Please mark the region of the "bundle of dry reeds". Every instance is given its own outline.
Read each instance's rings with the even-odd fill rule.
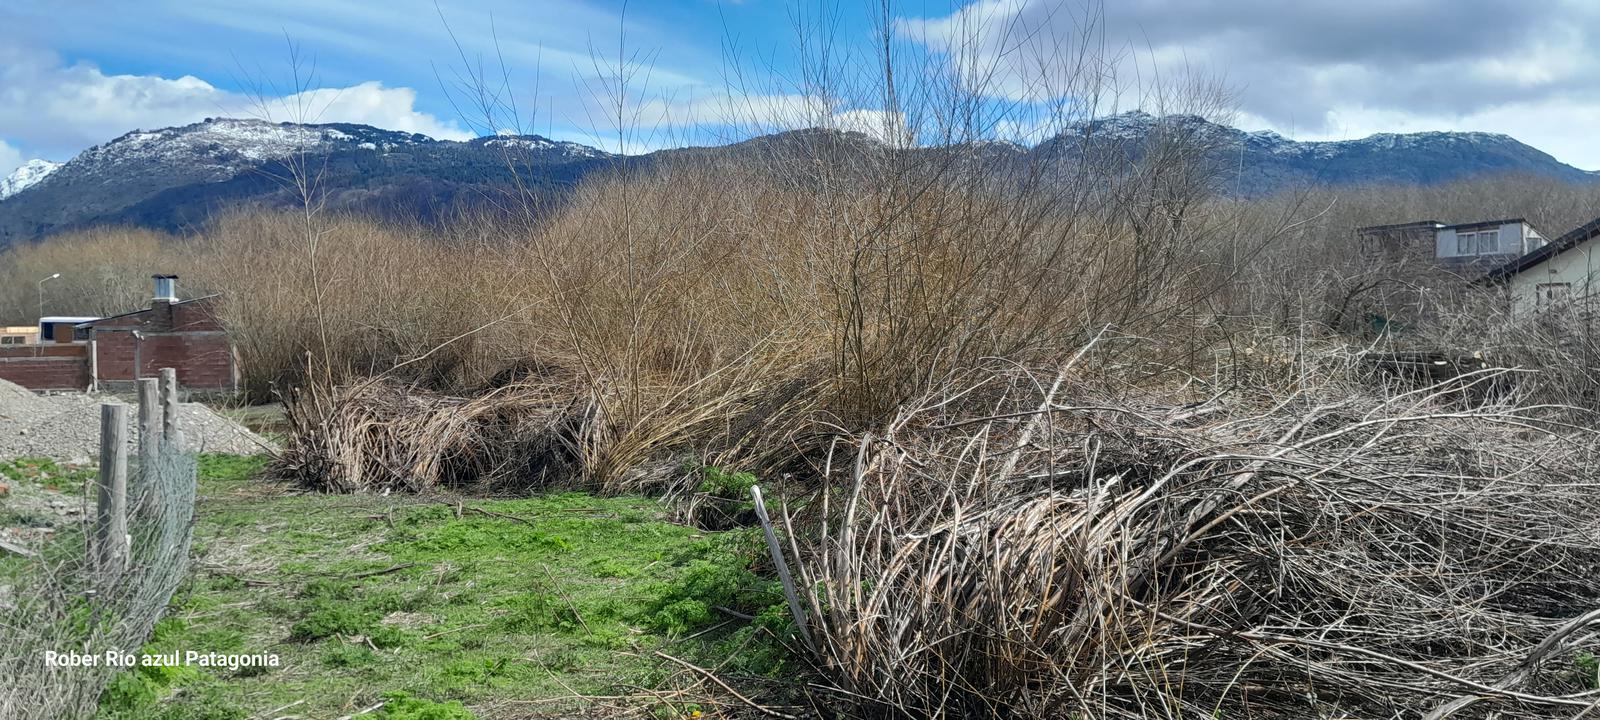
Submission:
[[[424,491],[444,487],[494,493],[517,492],[554,485],[611,493],[642,492],[671,495],[696,484],[680,470],[684,464],[780,465],[793,462],[797,441],[792,437],[814,401],[811,383],[801,379],[766,387],[754,381],[696,394],[697,386],[661,389],[657,394],[627,393],[631,388],[587,387],[570,378],[529,376],[469,397],[450,396],[376,377],[342,385],[310,383],[284,401],[289,437],[275,467],[279,473],[316,490],[333,492]]]
[[[1590,654],[1600,650],[1600,481],[1592,476],[1600,443],[1594,428],[1564,425],[1554,408],[1463,404],[1464,387],[1494,380],[1496,370],[1471,374],[1442,385],[1385,393],[1329,375],[1279,394],[1224,395],[1182,405],[1074,382],[1072,376],[996,371],[909,404],[881,433],[863,434],[849,456],[834,457],[817,517],[801,514],[792,528],[820,666],[846,698],[908,717],[1479,717],[1571,717],[1600,709],[1600,686]]]
[[[499,491],[511,486],[526,488],[573,471],[580,458],[580,435],[592,426],[593,405],[571,395],[561,397],[540,385],[510,385],[473,398],[452,397],[394,383],[371,379],[343,386],[308,385],[285,402],[285,414],[290,428],[289,441],[276,466],[281,473],[315,489],[334,492],[361,492],[391,490],[423,491],[441,487],[467,487],[484,491]]]

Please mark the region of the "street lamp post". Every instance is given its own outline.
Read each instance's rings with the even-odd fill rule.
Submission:
[[[43,310],[44,306],[43,285],[46,281],[56,279],[60,277],[60,273],[55,273],[38,281],[38,315],[41,320],[44,316]]]

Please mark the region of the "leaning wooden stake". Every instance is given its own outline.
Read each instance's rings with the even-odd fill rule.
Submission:
[[[175,368],[163,368],[160,372],[161,391],[163,412],[162,443],[169,452],[181,452],[183,443],[179,421],[179,403],[178,398],[179,390]]]
[[[793,617],[804,642],[815,654],[816,648],[810,633],[807,617],[798,597],[790,571],[768,515],[759,486],[752,485],[751,491],[754,507],[763,528],[770,554],[778,573]]]
[[[128,557],[127,508],[126,498],[128,453],[127,449],[128,406],[120,403],[106,403],[101,405],[101,429],[97,511],[95,521],[95,558],[101,582],[110,584],[125,571]]]

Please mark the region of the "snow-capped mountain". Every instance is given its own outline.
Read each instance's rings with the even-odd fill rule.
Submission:
[[[288,206],[300,201],[290,177],[313,175],[327,207],[422,219],[473,205],[494,205],[496,195],[515,187],[571,185],[592,171],[613,166],[620,157],[588,146],[530,135],[503,134],[459,142],[353,124],[300,124],[231,119],[212,119],[186,126],[130,133],[87,150],[65,164],[31,162],[0,185],[0,244],[98,224],[131,224],[178,231],[202,224],[218,209],[237,205]],[[844,163],[889,153],[946,153],[940,160],[960,173],[1005,177],[1091,156],[1137,159],[1164,136],[1199,141],[1221,192],[1258,195],[1303,185],[1433,184],[1482,175],[1516,173],[1593,183],[1600,175],[1573,168],[1508,136],[1484,133],[1383,134],[1349,141],[1299,142],[1271,132],[1246,132],[1192,115],[1157,116],[1130,111],[1077,124],[1032,148],[1001,141],[980,141],[935,148],[894,149],[858,132],[815,129],[787,131],[725,146],[667,150],[628,159],[632,168],[681,159],[723,158],[759,154],[778,161],[799,151],[800,168],[823,158]]]
[[[1072,153],[1087,147],[1125,148],[1136,153],[1149,139],[1166,134],[1196,139],[1208,149],[1231,191],[1255,196],[1301,185],[1436,184],[1477,176],[1499,174],[1525,174],[1578,182],[1596,182],[1600,175],[1574,168],[1507,135],[1477,132],[1424,132],[1408,134],[1377,134],[1359,139],[1335,141],[1296,141],[1270,131],[1246,132],[1192,115],[1157,116],[1134,111],[1071,125],[1067,131],[1041,144],[1034,153]]]
[[[36,184],[62,166],[63,164],[41,159],[35,159],[27,161],[8,176],[0,180],[0,201]]]
[[[513,174],[521,175],[522,186],[575,181],[591,167],[608,162],[612,155],[589,147],[530,135],[505,135],[460,142],[354,124],[301,124],[218,118],[180,127],[135,131],[89,149],[0,202],[0,243],[98,224],[135,224],[176,231],[200,225],[218,208],[243,204],[274,206],[296,203],[299,196],[292,177],[315,177],[318,193],[329,207],[417,216],[482,201],[485,194],[512,187]]]

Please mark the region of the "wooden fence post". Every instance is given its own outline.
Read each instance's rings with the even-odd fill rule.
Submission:
[[[162,401],[160,395],[160,380],[153,378],[137,380],[138,402],[139,457],[141,467],[153,467],[159,451],[162,434],[165,433]]]
[[[94,535],[97,569],[101,582],[111,583],[125,571],[129,552],[127,526],[127,460],[128,405],[120,403],[103,403],[101,407],[100,463],[98,481],[98,496]]]
[[[175,368],[162,368],[160,372],[160,379],[163,411],[162,442],[169,452],[182,452],[183,444],[179,422],[179,388]]]
[[[140,470],[131,494],[134,515],[143,518],[150,517],[155,511],[157,500],[150,495],[156,485],[154,477],[161,457],[161,443],[164,423],[159,380],[154,378],[136,380],[138,402],[137,427],[139,437],[138,448],[138,460]]]

